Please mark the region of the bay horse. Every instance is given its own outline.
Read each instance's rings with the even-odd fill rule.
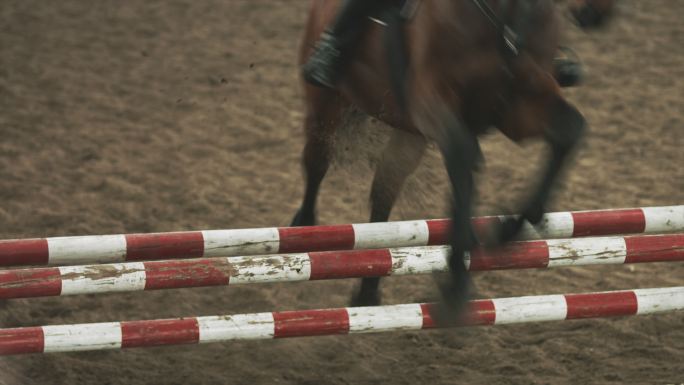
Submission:
[[[474,191],[473,176],[481,157],[478,136],[493,126],[516,143],[530,138],[542,138],[550,145],[551,153],[539,182],[518,217],[506,221],[498,230],[500,242],[514,238],[525,220],[535,224],[540,221],[553,184],[585,127],[584,117],[562,95],[552,73],[552,64],[559,41],[559,28],[553,0],[422,0],[407,21],[398,24],[390,22],[386,27],[369,21],[365,27],[363,43],[357,49],[336,89],[326,89],[304,84],[306,144],[302,153],[306,184],[302,205],[292,221],[293,226],[314,225],[316,201],[320,185],[330,165],[334,135],[350,109],[357,108],[395,128],[378,164],[371,187],[371,222],[386,221],[405,180],[417,167],[429,141],[435,141],[441,153],[452,188],[452,228],[448,279],[439,285],[446,308],[458,312],[469,298],[470,278],[464,264],[465,255],[477,242],[470,221]],[[306,61],[319,35],[330,21],[339,5],[339,0],[313,0],[299,54],[300,65]],[[380,304],[379,278],[363,278],[359,292],[352,298],[352,306],[371,306]],[[399,51],[405,62],[393,60],[382,39],[394,26],[402,35]]]
[[[604,25],[608,18],[613,14],[615,6],[615,0],[573,0],[569,5],[570,12],[580,27],[584,29],[596,28]]]

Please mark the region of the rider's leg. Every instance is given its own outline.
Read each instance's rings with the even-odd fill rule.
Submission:
[[[313,53],[303,68],[304,79],[315,85],[324,87],[333,88],[339,79],[350,50],[360,38],[364,29],[365,18],[382,2],[379,0],[343,0],[340,8],[334,20],[321,36]]]
[[[321,36],[314,51],[302,69],[305,80],[314,85],[330,88],[334,88],[344,68],[345,63],[349,57],[351,48],[357,43],[364,31],[364,18],[382,4],[384,0],[343,0],[340,8],[334,20]],[[554,61],[554,74],[561,87],[569,87],[577,85],[581,82],[583,73],[581,64],[575,54],[567,55],[567,51],[561,48],[561,56]]]

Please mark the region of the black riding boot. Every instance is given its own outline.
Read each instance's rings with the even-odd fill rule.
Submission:
[[[571,87],[579,85],[583,79],[584,73],[582,64],[577,55],[572,49],[561,45],[558,50],[560,54],[554,60],[554,76],[560,87]]]
[[[364,29],[365,19],[381,1],[377,0],[344,0],[334,21],[322,34],[313,53],[302,68],[304,79],[313,85],[330,88],[334,88],[339,79],[347,60],[350,50],[360,38]]]

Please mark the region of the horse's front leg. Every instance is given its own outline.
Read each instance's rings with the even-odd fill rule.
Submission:
[[[450,240],[451,252],[448,262],[449,271],[448,280],[440,283],[444,307],[440,311],[438,322],[447,323],[455,322],[465,306],[469,298],[471,279],[465,265],[466,253],[470,251],[477,243],[471,221],[474,190],[474,181],[473,174],[476,169],[481,156],[480,148],[477,138],[455,114],[449,114],[445,117],[444,128],[444,135],[440,142],[440,148],[451,184],[453,200],[452,205],[452,228]]]
[[[437,73],[426,69],[419,72],[422,77],[415,76],[419,81],[414,82],[411,97],[410,110],[413,123],[427,138],[431,138],[438,144],[452,188],[452,225],[449,241],[452,250],[447,260],[448,270],[447,275],[438,275],[438,285],[442,299],[432,316],[437,323],[447,325],[457,321],[469,300],[471,288],[471,277],[465,265],[466,254],[476,243],[471,218],[474,190],[474,173],[481,158],[481,151],[476,137],[459,116],[460,99],[451,88],[445,88],[443,79],[431,79],[424,74]]]
[[[554,184],[566,163],[569,156],[581,138],[587,124],[581,113],[564,99],[558,96],[551,109],[549,125],[544,137],[550,146],[551,154],[548,164],[540,183],[522,212],[520,217],[507,219],[502,225],[500,233],[500,241],[505,242],[515,237],[521,229],[525,220],[533,224],[539,223],[543,217],[545,205],[549,198]]]
[[[418,114],[417,122],[426,135],[435,139],[439,146],[452,188],[452,228],[449,239],[451,251],[447,261],[448,273],[443,276],[438,276],[438,286],[443,299],[432,315],[437,324],[448,325],[457,321],[470,296],[471,279],[465,265],[466,254],[476,243],[471,221],[471,217],[474,187],[473,173],[480,158],[479,146],[476,138],[456,114],[452,112],[446,103],[424,103],[429,107],[421,111],[422,115]]]

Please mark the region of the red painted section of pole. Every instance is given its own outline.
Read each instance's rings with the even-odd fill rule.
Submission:
[[[354,230],[352,225],[336,225],[334,226],[296,227],[282,228],[278,228],[280,239],[280,245],[279,252],[286,253],[309,251],[340,250],[349,250],[354,248],[355,238]]]
[[[388,249],[380,249],[376,250],[366,250],[335,252],[313,252],[308,254],[311,262],[311,271],[310,280],[316,280],[350,278],[377,277],[390,275],[392,270],[392,257]]]
[[[569,294],[565,296],[568,309],[566,319],[573,319],[603,317],[607,317],[635,315],[638,309],[638,304],[636,296],[632,291],[627,292],[620,292],[596,294]]]
[[[204,252],[204,240],[201,232],[179,232],[177,233],[130,234],[126,236],[127,249],[126,260],[133,261],[161,259],[188,258],[198,258],[203,256]]]
[[[46,296],[60,296],[62,287],[62,278],[59,269],[55,268],[42,268],[38,269],[0,270],[0,299],[37,297]]]
[[[669,261],[682,261],[684,258],[684,234],[672,234],[674,235],[651,236],[640,236],[625,237],[627,252],[625,263],[639,263],[652,262],[656,260],[664,262]]]
[[[232,268],[225,258],[218,258],[214,259],[156,261],[144,262],[146,278],[145,281],[145,290],[166,289],[184,287],[196,287],[207,286],[228,285],[232,272]]]
[[[643,233],[646,223],[645,217],[642,209],[624,209],[626,210],[606,211],[573,212],[572,215],[574,222],[573,237],[596,236],[615,234]]]
[[[23,240],[10,240],[0,241],[0,266],[27,265],[44,265],[48,263],[49,257],[49,251],[47,239],[25,239]]]
[[[475,271],[510,269],[537,268],[544,268],[548,266],[549,258],[549,250],[546,241],[531,241],[523,243],[516,243],[504,245],[500,247],[489,249],[483,247],[475,249],[471,252],[471,259],[470,270]]]
[[[305,336],[344,334],[349,333],[349,319],[347,310],[343,309],[326,309],[324,310],[286,311],[273,313],[275,323],[274,334],[274,338],[279,338]]]
[[[0,331],[0,356],[5,355],[9,355],[35,353],[42,353],[44,350],[44,333],[42,327],[25,327],[23,328],[5,329]]]
[[[122,338],[122,348],[131,348],[135,347],[186,344],[196,344],[199,340],[199,325],[195,318],[181,319],[137,321],[121,322]]]

